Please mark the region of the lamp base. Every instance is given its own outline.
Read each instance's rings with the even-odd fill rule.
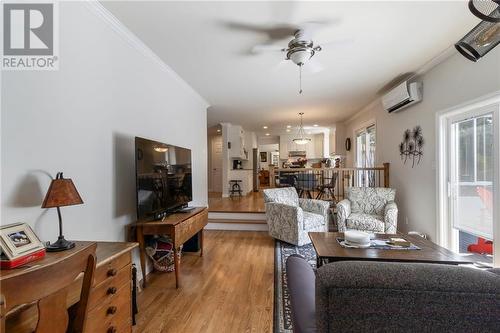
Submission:
[[[47,252],[57,252],[71,249],[75,247],[75,243],[70,241],[68,241],[63,237],[65,236],[59,236],[57,241],[47,246],[46,249]]]

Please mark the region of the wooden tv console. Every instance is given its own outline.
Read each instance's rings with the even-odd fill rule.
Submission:
[[[197,207],[190,211],[172,214],[160,220],[150,221],[138,221],[132,225],[136,230],[136,238],[139,243],[141,268],[143,279],[143,288],[146,288],[146,263],[145,240],[145,235],[167,235],[172,239],[174,247],[174,261],[176,284],[177,289],[180,285],[180,259],[178,255],[181,245],[198,233],[200,241],[200,257],[203,253],[203,228],[208,224],[208,209],[205,207]]]

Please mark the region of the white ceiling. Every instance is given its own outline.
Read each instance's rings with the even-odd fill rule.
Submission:
[[[468,10],[465,1],[427,2],[423,1],[387,2],[211,2],[113,1],[102,3],[110,11],[209,102],[208,126],[224,121],[242,125],[247,129],[263,132],[262,125],[270,126],[265,132],[281,133],[287,124],[297,125],[299,111],[305,112],[304,124],[326,126],[345,119],[370,102],[382,87],[399,75],[416,70],[454,43],[479,22]],[[277,66],[284,57],[280,52],[249,56],[248,51],[252,46],[268,41],[267,35],[241,29],[230,29],[230,25],[241,24],[263,27],[271,27],[281,24],[295,24],[318,20],[333,22],[318,30],[314,38],[315,43],[352,39],[351,43],[343,43],[327,47],[315,56],[326,70],[315,74],[303,74],[303,95],[298,95],[298,68],[290,62]],[[284,47],[290,38],[285,38],[278,44]]]

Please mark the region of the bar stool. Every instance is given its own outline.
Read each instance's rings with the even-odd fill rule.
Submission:
[[[240,197],[242,197],[242,192],[240,184],[241,180],[231,180],[229,181],[230,189],[230,196],[231,198],[237,194]]]

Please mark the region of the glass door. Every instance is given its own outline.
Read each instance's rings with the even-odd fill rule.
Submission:
[[[361,168],[370,168],[375,166],[375,158],[376,138],[376,134],[375,125],[372,125],[357,132],[356,137],[356,167]],[[365,170],[363,171],[359,171],[357,175],[357,186],[375,186],[375,172],[372,170]]]
[[[482,257],[482,261],[492,263],[493,245],[493,198],[496,190],[494,181],[498,174],[498,170],[495,170],[495,163],[494,159],[496,146],[495,141],[495,134],[494,113],[486,109],[467,112],[451,118],[448,121],[449,144],[448,183],[449,216],[451,220],[451,248],[460,253],[471,253]]]

